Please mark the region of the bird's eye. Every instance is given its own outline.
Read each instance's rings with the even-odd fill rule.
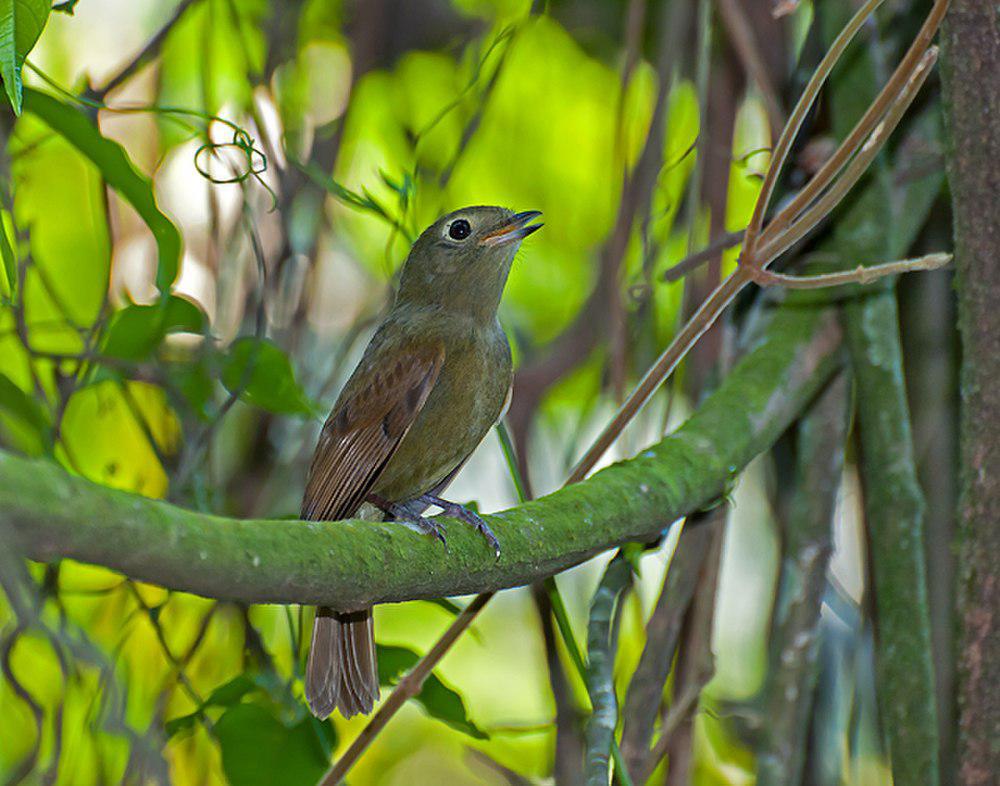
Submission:
[[[465,219],[457,219],[450,224],[448,231],[449,237],[454,240],[462,240],[468,237],[471,233],[471,224]]]

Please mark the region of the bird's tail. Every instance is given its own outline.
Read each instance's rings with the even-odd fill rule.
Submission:
[[[379,683],[373,633],[372,609],[345,613],[336,612],[326,607],[319,607],[316,612],[306,673],[305,690],[308,703],[313,714],[321,719],[326,719],[337,707],[345,717],[370,713],[379,695]]]

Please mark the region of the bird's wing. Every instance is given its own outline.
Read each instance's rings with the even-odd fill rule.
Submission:
[[[436,381],[444,359],[444,348],[439,344],[422,344],[392,354],[391,359],[372,358],[366,366],[369,372],[358,374],[350,382],[323,427],[311,467],[302,507],[301,518],[311,520],[336,520],[353,515],[398,447],[424,405]]]

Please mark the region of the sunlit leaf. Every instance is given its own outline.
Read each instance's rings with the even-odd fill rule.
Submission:
[[[10,143],[13,202],[13,224],[29,239],[23,252],[28,261],[17,290],[24,306],[24,321],[33,349],[63,353],[74,353],[83,350],[82,332],[90,330],[103,311],[108,290],[111,261],[111,244],[103,179],[98,168],[74,146],[30,112],[25,112],[17,122]]]
[[[158,249],[158,260],[156,283],[161,292],[166,293],[178,275],[181,250],[181,237],[176,227],[160,210],[157,205],[151,181],[135,168],[122,147],[117,143],[103,136],[86,115],[49,95],[29,88],[24,92],[24,108],[38,117],[63,137],[98,167],[107,184],[116,190],[137,212],[153,233]]]
[[[21,73],[24,60],[41,34],[51,9],[51,0],[0,0],[0,76],[3,80],[7,96],[16,114],[21,112],[23,91]]]
[[[316,411],[316,406],[308,398],[296,381],[290,361],[281,349],[269,341],[245,337],[236,340],[230,347],[223,364],[222,382],[230,392],[236,392],[247,402],[272,412],[288,414],[311,415]]]
[[[442,721],[452,727],[477,739],[485,739],[489,736],[475,724],[468,716],[463,699],[458,693],[444,684],[433,672],[425,681],[420,693],[414,698],[427,712],[431,717]],[[417,653],[402,647],[383,645],[377,645],[379,678],[381,685],[394,685],[403,673],[410,670],[421,659]]]
[[[306,0],[300,14],[299,35],[303,43],[318,40],[327,40],[338,41],[343,38],[342,28],[343,18],[343,4],[341,0]]]
[[[153,497],[162,497],[167,489],[168,479],[156,453],[169,454],[175,450],[180,428],[176,416],[167,404],[163,390],[147,383],[106,381],[80,389],[70,398],[62,421],[61,442],[56,449],[56,454],[67,468],[101,484]]]

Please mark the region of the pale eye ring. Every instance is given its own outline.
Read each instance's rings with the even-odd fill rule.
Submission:
[[[473,232],[469,221],[463,218],[459,218],[449,224],[448,235],[451,239],[459,241],[466,239]]]

